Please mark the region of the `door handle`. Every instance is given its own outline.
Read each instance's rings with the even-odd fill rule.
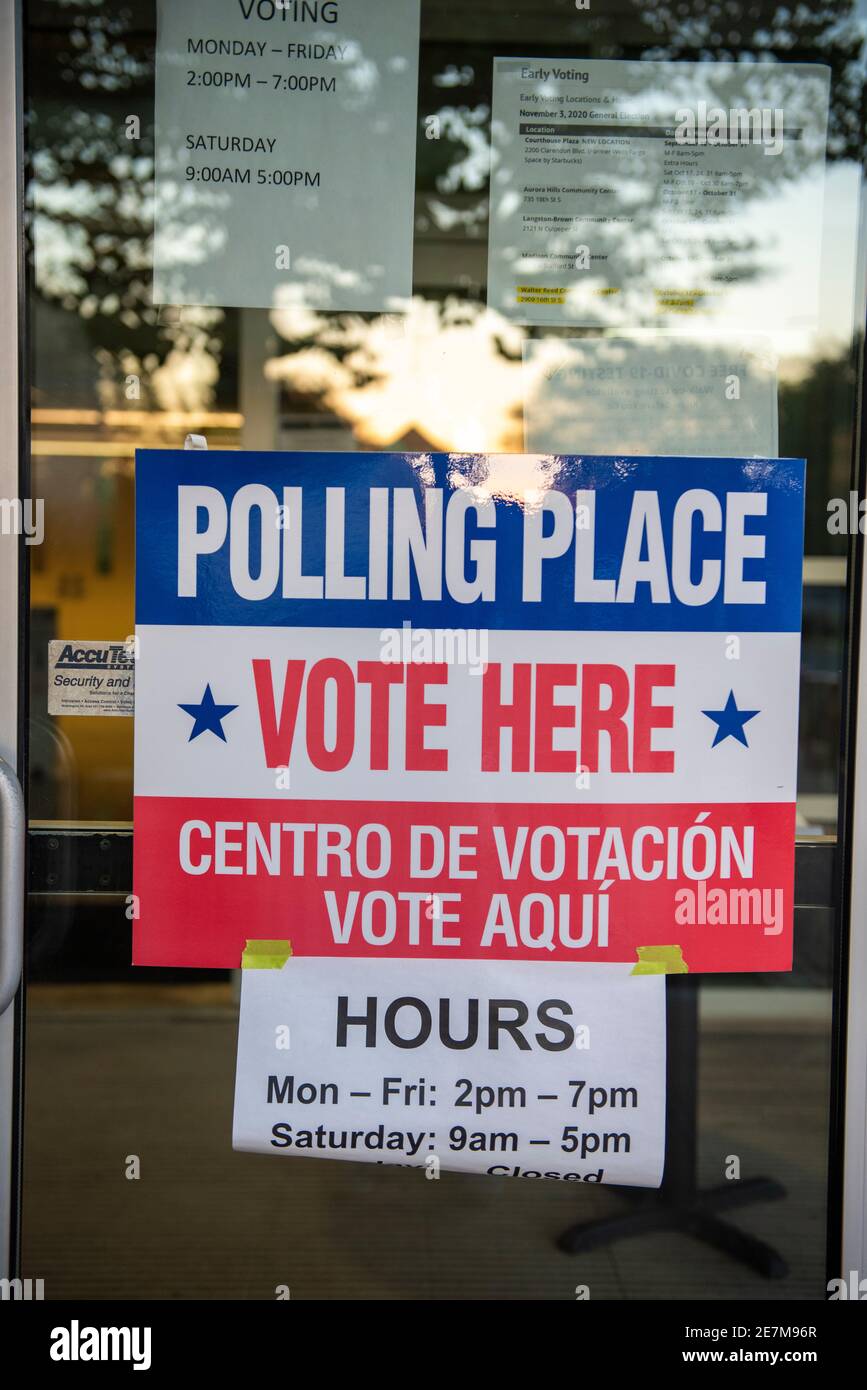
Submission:
[[[24,799],[18,778],[6,762],[0,757],[0,1016],[4,1013],[15,997],[21,978],[23,962],[23,933],[25,834],[26,829]]]

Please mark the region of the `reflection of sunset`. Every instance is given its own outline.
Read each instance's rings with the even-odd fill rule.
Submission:
[[[561,459],[551,455],[515,454],[489,454],[483,458],[455,457],[448,481],[453,486],[468,489],[480,500],[490,498],[501,501],[515,501],[532,510],[538,507],[545,492],[553,487],[561,467]]]
[[[320,394],[324,406],[351,425],[357,439],[366,448],[384,448],[415,434],[435,449],[473,451],[521,446],[519,411],[524,387],[520,357],[524,333],[484,307],[449,300],[444,307],[415,296],[402,316],[388,315],[367,324],[351,320],[342,343],[329,320],[316,315],[279,310],[272,316],[276,328],[293,336],[300,326],[315,336],[316,345],[269,361],[265,369],[269,379],[283,382],[295,392]],[[352,349],[340,360],[326,349],[328,344]]]

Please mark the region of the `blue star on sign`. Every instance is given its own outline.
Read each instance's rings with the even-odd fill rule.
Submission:
[[[230,713],[237,709],[238,705],[219,705],[214,700],[210,685],[208,682],[200,704],[178,704],[180,708],[195,720],[188,741],[192,741],[204,732],[210,731],[226,742],[226,736],[222,727],[222,720]]]
[[[718,726],[711,746],[715,747],[727,737],[732,737],[745,746],[749,746],[743,726],[761,711],[738,709],[733,692],[731,689],[723,710],[702,710],[704,715],[715,722]]]

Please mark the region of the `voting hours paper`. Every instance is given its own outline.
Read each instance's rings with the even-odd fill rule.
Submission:
[[[233,1143],[236,1149],[290,1156],[329,1158],[420,1168],[435,1177],[440,1168],[498,1176],[658,1187],[663,1174],[665,1118],[665,975],[632,976],[629,964],[572,966],[549,962],[364,960],[292,957],[281,968],[243,970]]]
[[[411,293],[419,24],[419,0],[286,0],[159,0],[156,71],[154,302],[160,303],[335,310],[383,310]]]

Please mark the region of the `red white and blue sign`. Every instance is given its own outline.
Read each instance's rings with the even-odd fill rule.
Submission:
[[[677,945],[689,971],[771,971],[791,969],[804,478],[801,460],[142,451],[137,454],[137,633],[135,793],[135,964],[237,968],[247,939],[291,940],[296,956],[636,962],[638,948]]]

